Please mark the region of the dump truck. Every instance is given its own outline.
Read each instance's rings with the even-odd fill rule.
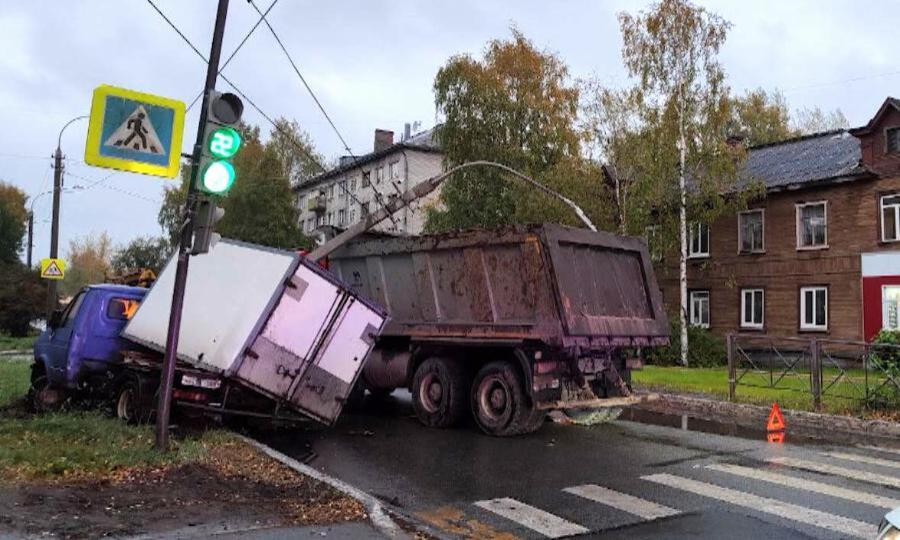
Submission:
[[[535,431],[551,409],[618,407],[638,402],[629,389],[630,370],[638,365],[637,349],[668,343],[668,324],[646,245],[642,239],[556,225],[546,224],[415,237],[359,237],[328,252],[329,269],[358,295],[384,307],[390,316],[363,371],[362,383],[371,394],[384,394],[402,386],[410,390],[416,416],[426,426],[447,427],[458,423],[470,412],[483,432],[503,437]]]
[[[218,416],[236,415],[288,420],[311,419],[328,425],[337,420],[387,316],[380,307],[359,296],[322,268],[294,252],[276,250],[232,240],[222,240],[208,254],[192,257],[186,287],[173,394],[174,409]],[[48,330],[36,341],[31,394],[36,404],[51,406],[73,393],[112,397],[116,413],[125,420],[150,420],[156,406],[171,304],[176,261],[173,257],[150,289],[106,284],[87,287],[77,294],[67,307],[51,316]]]

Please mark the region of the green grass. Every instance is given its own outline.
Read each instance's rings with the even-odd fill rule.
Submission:
[[[728,375],[726,367],[706,368],[693,368],[646,366],[641,370],[632,372],[632,379],[638,386],[661,391],[666,390],[706,394],[721,399],[728,399]],[[766,405],[776,401],[784,408],[813,411],[812,397],[809,391],[809,374],[789,375],[779,381],[776,388],[760,388],[769,383],[768,373],[761,376],[754,373],[747,373],[736,388],[736,402]],[[822,412],[845,414],[859,414],[865,411],[862,401],[838,397],[838,395],[863,397],[864,375],[863,370],[847,370],[846,374],[852,382],[843,379],[835,384],[822,399]],[[836,370],[826,369],[823,375],[826,385],[839,374]]]
[[[4,360],[0,359],[0,409],[8,406],[23,396],[28,391],[31,360]]]
[[[87,478],[109,478],[122,469],[164,466],[168,464],[202,460],[210,446],[233,437],[223,430],[212,430],[183,438],[174,442],[174,451],[164,454],[153,450],[153,426],[129,426],[117,419],[96,411],[76,411],[30,416],[20,408],[8,407],[23,397],[29,386],[30,361],[0,361],[0,479],[15,481],[34,479]]]
[[[0,351],[21,350],[25,350],[30,351],[34,342],[38,336],[34,335],[21,337],[14,337],[4,334],[0,334]]]

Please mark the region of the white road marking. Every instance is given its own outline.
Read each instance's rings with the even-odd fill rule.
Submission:
[[[875,525],[781,501],[669,474],[653,474],[641,478],[657,483],[703,496],[719,500],[748,509],[769,514],[806,525],[824,528],[845,535],[858,538],[873,538],[878,531]]]
[[[640,517],[646,521],[679,514],[679,511],[668,507],[627,494],[596,485],[589,484],[562,489],[565,492],[570,493]]]
[[[900,500],[836,486],[820,482],[779,474],[770,471],[728,464],[714,464],[706,466],[706,468],[755,480],[777,484],[783,486],[831,496],[878,507],[889,509],[900,507]]]
[[[508,519],[550,538],[557,538],[590,532],[587,528],[511,498],[500,498],[475,502],[475,505]]]
[[[805,460],[787,457],[769,458],[767,461],[773,463],[801,469],[804,469],[866,482],[900,489],[900,478],[889,475],[875,473]]]
[[[861,445],[857,448],[876,451],[889,453],[896,454],[900,455],[900,448],[895,448],[885,447],[870,445]]]
[[[844,460],[875,465],[885,467],[900,468],[900,461],[872,457],[864,455],[839,452],[823,452],[824,455]]]

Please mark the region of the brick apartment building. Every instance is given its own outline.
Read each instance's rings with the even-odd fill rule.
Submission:
[[[733,331],[765,333],[778,336],[821,335],[839,339],[868,340],[882,328],[900,329],[900,126],[900,101],[889,97],[866,126],[805,136],[749,149],[743,173],[766,184],[766,198],[750,204],[748,210],[707,224],[690,225],[688,276],[688,319],[693,324],[708,327],[718,335]],[[657,266],[664,297],[670,313],[678,313],[679,303],[678,256],[668,256]]]

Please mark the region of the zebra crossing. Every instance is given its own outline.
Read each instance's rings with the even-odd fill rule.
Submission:
[[[559,516],[531,501],[523,501],[508,497],[477,501],[473,505],[500,518],[511,526],[537,533],[536,537],[561,538],[593,532],[588,523],[580,523],[572,509],[579,501],[597,504],[586,512],[602,512],[605,507],[632,516],[624,525],[674,518],[698,510],[688,505],[680,509],[665,500],[652,500],[638,496],[649,484],[669,491],[650,490],[654,497],[673,497],[669,493],[689,495],[698,499],[723,503],[731,510],[753,513],[767,520],[787,522],[806,535],[847,538],[874,538],[878,520],[862,519],[852,514],[853,506],[839,505],[837,513],[815,508],[815,495],[878,509],[877,514],[900,506],[900,490],[891,497],[884,488],[900,489],[900,480],[892,469],[900,468],[900,453],[892,449],[869,446],[855,449],[897,456],[893,459],[854,452],[823,451],[815,454],[815,459],[800,459],[786,456],[762,458],[760,468],[728,463],[712,463],[693,469],[710,473],[702,479],[692,478],[691,472],[645,474],[638,478],[644,485],[631,483],[629,489],[620,491],[598,484],[583,484],[562,488],[561,492],[573,496]],[[883,474],[860,468],[864,466],[882,468]],[[728,487],[728,482],[740,484],[741,488]],[[836,485],[852,479],[853,485]],[[819,479],[809,479],[810,473],[818,475]],[[767,488],[767,496],[757,492]]]

